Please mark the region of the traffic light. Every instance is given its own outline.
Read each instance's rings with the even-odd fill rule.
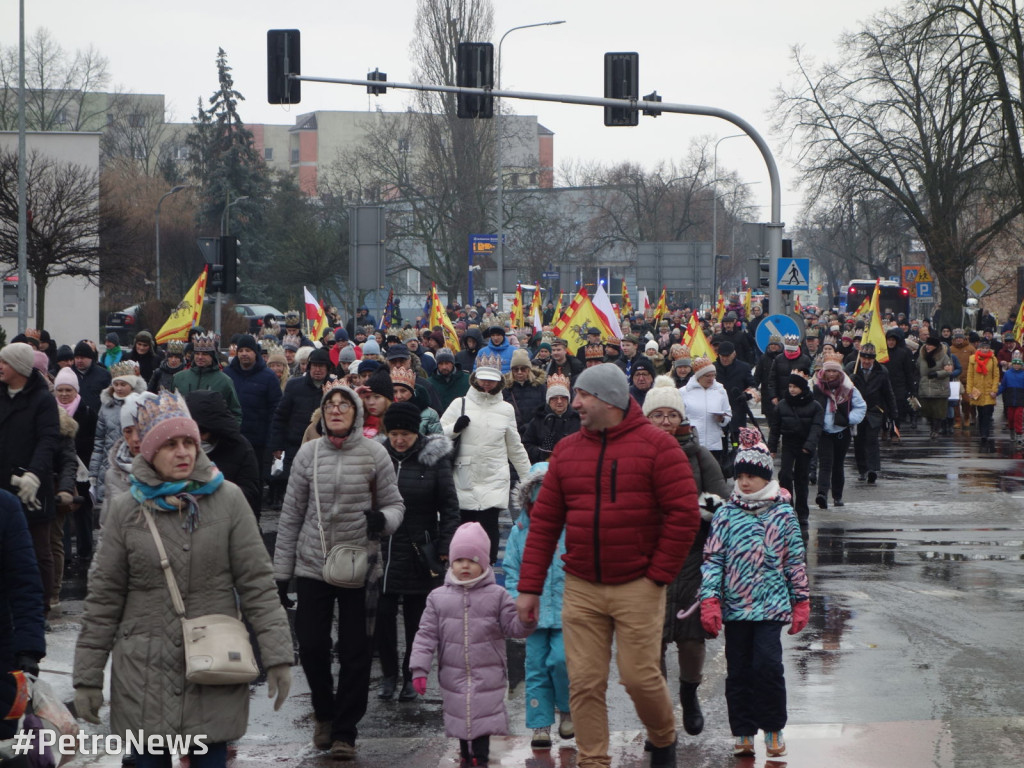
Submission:
[[[459,43],[457,53],[456,86],[461,87],[492,89],[494,84],[493,43]],[[462,118],[479,118],[488,119],[493,117],[493,96],[466,95],[459,93],[457,97],[457,117]]]
[[[607,52],[604,58],[604,98],[624,99],[634,101],[639,98],[638,71],[639,54],[635,52]],[[639,113],[635,108],[605,106],[604,111],[604,125],[609,126],[638,126]]]
[[[387,80],[387,74],[379,71],[379,69],[375,69],[374,71],[367,74],[367,80],[386,82]],[[385,94],[387,90],[385,86],[372,86],[367,86],[367,93],[373,95],[381,95]]]
[[[267,31],[268,90],[268,104],[299,104],[301,99],[301,81],[288,79],[289,74],[300,75],[300,31],[295,29]]]
[[[749,265],[747,271],[750,284],[754,289],[758,289],[766,291],[770,286],[770,260],[766,257],[756,257],[749,259]]]
[[[207,291],[215,293],[224,293],[224,273],[223,266],[219,264],[210,264],[208,268]]]
[[[664,99],[654,91],[653,92],[643,97],[643,101],[652,102],[660,102]],[[644,109],[642,113],[646,116],[657,117],[662,114],[661,110],[655,109]]]
[[[232,294],[238,291],[238,281],[237,277],[238,265],[239,242],[234,235],[228,235],[220,238],[220,260],[223,273],[221,292]]]

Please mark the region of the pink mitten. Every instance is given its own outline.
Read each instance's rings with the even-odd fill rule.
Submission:
[[[806,600],[795,603],[792,609],[792,622],[791,627],[788,631],[788,634],[795,635],[805,628],[809,620],[809,614],[810,604],[808,600]]]
[[[412,681],[413,686],[417,693],[421,696],[425,695],[427,687],[427,678],[423,677],[415,678]]]
[[[716,598],[709,598],[701,601],[701,624],[705,631],[712,637],[717,637],[722,627],[722,617],[720,601]]]

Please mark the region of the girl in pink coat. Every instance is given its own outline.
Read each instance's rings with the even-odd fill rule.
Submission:
[[[419,694],[423,696],[435,649],[438,655],[438,679],[441,687],[446,735],[460,739],[461,767],[488,765],[490,734],[508,734],[508,718],[504,703],[508,683],[505,637],[527,637],[537,624],[526,625],[518,619],[513,599],[496,581],[489,565],[490,540],[480,523],[470,522],[458,527],[449,547],[450,568],[444,585],[430,592],[415,640],[410,662],[413,684]]]

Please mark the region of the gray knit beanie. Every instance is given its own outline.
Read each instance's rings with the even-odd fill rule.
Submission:
[[[575,389],[585,391],[598,399],[624,411],[628,410],[630,398],[629,391],[629,385],[624,372],[616,365],[612,363],[601,363],[583,371],[578,377],[575,384]]]
[[[14,369],[18,373],[23,376],[27,377],[31,375],[34,363],[34,350],[32,346],[23,342],[13,342],[0,349],[0,358]]]

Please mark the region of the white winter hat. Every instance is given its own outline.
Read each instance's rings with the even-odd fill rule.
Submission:
[[[674,381],[669,376],[659,375],[655,380],[653,387],[647,391],[642,409],[645,416],[649,416],[654,411],[661,408],[670,408],[676,410],[685,422],[686,415],[683,401]]]

